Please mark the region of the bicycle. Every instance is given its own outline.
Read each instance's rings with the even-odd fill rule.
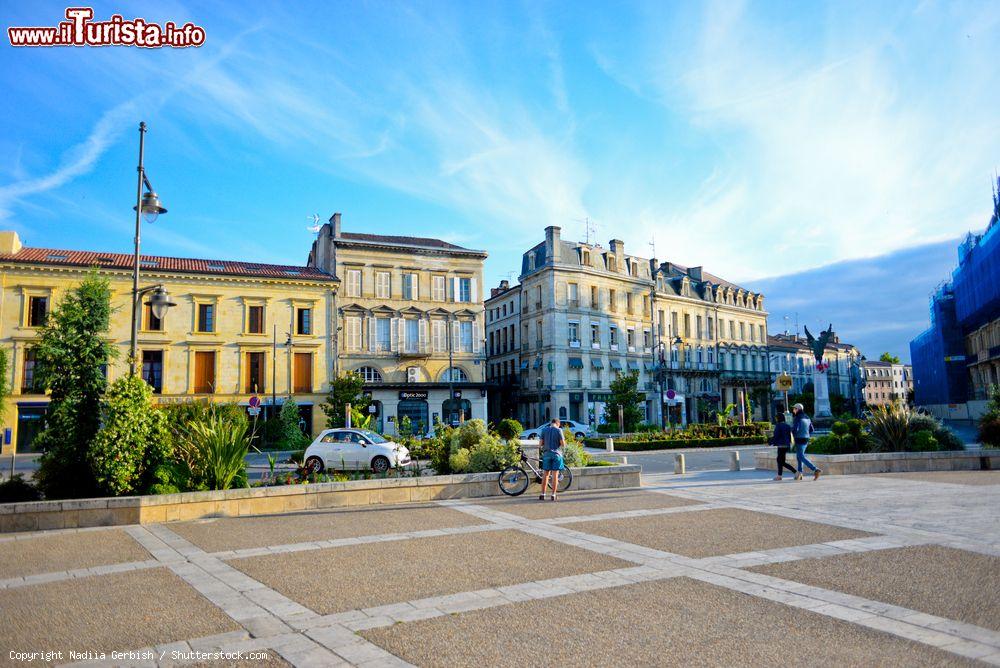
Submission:
[[[517,496],[524,493],[527,489],[533,476],[535,482],[541,484],[543,477],[543,473],[540,468],[540,458],[528,458],[522,449],[520,453],[521,459],[520,463],[506,467],[500,474],[498,482],[501,491],[505,494],[511,496]],[[558,480],[557,489],[559,493],[565,492],[572,485],[572,472],[568,467],[564,467],[561,471],[557,471]],[[539,463],[538,468],[532,462]]]

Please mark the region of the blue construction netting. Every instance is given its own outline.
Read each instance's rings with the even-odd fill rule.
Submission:
[[[968,332],[1000,317],[1000,224],[993,223],[976,243],[963,244],[963,256],[959,265],[954,271],[952,281],[955,298],[957,320],[964,331]]]
[[[951,284],[940,286],[931,300],[931,326],[911,341],[910,348],[914,382],[914,400],[917,405],[960,403],[967,400],[968,390],[968,377],[964,352],[964,339],[956,318],[955,309],[956,302]]]

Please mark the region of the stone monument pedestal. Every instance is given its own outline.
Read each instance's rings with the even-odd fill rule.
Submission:
[[[815,400],[814,409],[812,417],[814,428],[819,429],[825,429],[830,427],[834,421],[830,405],[828,379],[826,370],[814,367],[813,372],[813,381]]]

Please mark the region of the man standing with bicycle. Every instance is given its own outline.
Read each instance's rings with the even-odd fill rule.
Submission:
[[[542,492],[538,500],[544,501],[546,490],[551,477],[552,483],[552,491],[551,500],[555,501],[558,487],[560,471],[564,469],[563,448],[565,444],[565,438],[558,418],[553,418],[549,426],[544,429],[540,435],[541,441],[540,449],[541,459],[541,467],[543,471]]]

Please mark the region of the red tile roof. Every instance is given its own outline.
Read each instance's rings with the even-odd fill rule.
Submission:
[[[172,272],[272,278],[298,278],[310,280],[336,281],[336,278],[314,267],[265,264],[239,261],[213,260],[141,255],[141,268],[148,271],[153,269]],[[134,256],[130,254],[63,250],[25,247],[12,255],[0,255],[0,262],[88,267],[95,266],[106,268],[129,269],[133,268]]]

